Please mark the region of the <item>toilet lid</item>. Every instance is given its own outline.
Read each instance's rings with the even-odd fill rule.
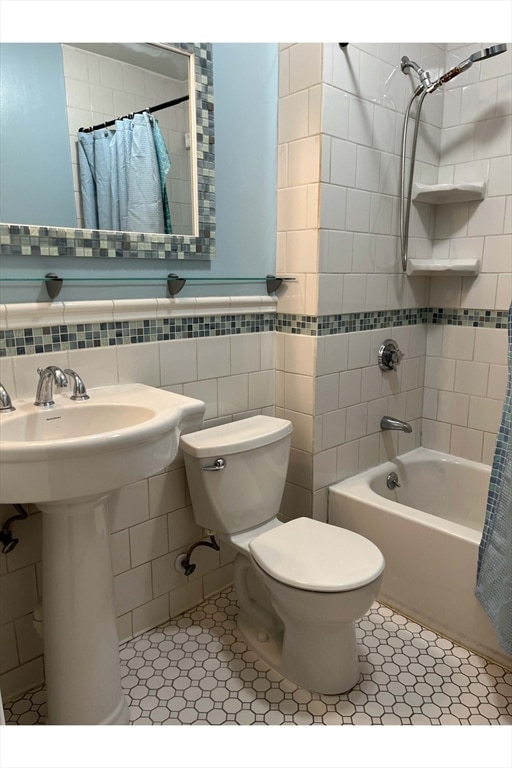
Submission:
[[[282,583],[304,590],[324,592],[335,592],[352,590],[367,585],[376,579],[384,570],[384,557],[378,548],[370,541],[357,533],[308,518],[298,518],[254,538],[249,545],[250,553],[258,565],[269,575]]]

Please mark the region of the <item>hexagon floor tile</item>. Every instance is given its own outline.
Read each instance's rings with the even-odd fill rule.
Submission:
[[[124,689],[130,703],[130,715],[133,725],[276,725],[341,724],[472,725],[512,724],[512,673],[459,646],[386,607],[376,603],[359,622],[357,630],[362,676],[357,686],[344,695],[322,695],[304,690],[272,670],[247,648],[236,627],[237,603],[232,589],[216,595],[187,613],[124,644],[120,651]],[[45,724],[45,691],[41,688],[4,705],[7,724]]]

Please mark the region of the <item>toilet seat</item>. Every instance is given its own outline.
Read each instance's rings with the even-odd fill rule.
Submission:
[[[354,532],[308,518],[298,518],[257,536],[249,542],[249,550],[256,563],[269,575],[281,583],[303,590],[322,592],[339,592],[352,590],[365,586],[378,578],[384,569],[384,557],[378,548],[369,540]]]

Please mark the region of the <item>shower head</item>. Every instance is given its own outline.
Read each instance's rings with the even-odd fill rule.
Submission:
[[[474,53],[468,58],[472,61],[472,63],[489,58],[502,53],[507,50],[507,44],[498,44]]]
[[[431,91],[435,90],[472,66],[476,62],[489,58],[507,51],[507,44],[498,44],[493,46],[483,49],[472,54],[467,58],[444,74],[439,77],[432,85]]]

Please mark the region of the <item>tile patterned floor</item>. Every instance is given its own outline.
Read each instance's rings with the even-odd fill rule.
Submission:
[[[130,715],[133,725],[307,725],[314,724],[337,725],[417,725],[475,725],[512,724],[512,673],[441,637],[377,602],[360,621],[357,629],[362,667],[362,679],[351,692],[341,695],[322,695],[309,692],[283,678],[261,661],[247,647],[236,629],[237,605],[233,590],[219,594],[167,624],[147,632],[122,646],[120,653],[124,688],[130,703]],[[7,724],[45,724],[45,690],[39,689],[5,705]]]

